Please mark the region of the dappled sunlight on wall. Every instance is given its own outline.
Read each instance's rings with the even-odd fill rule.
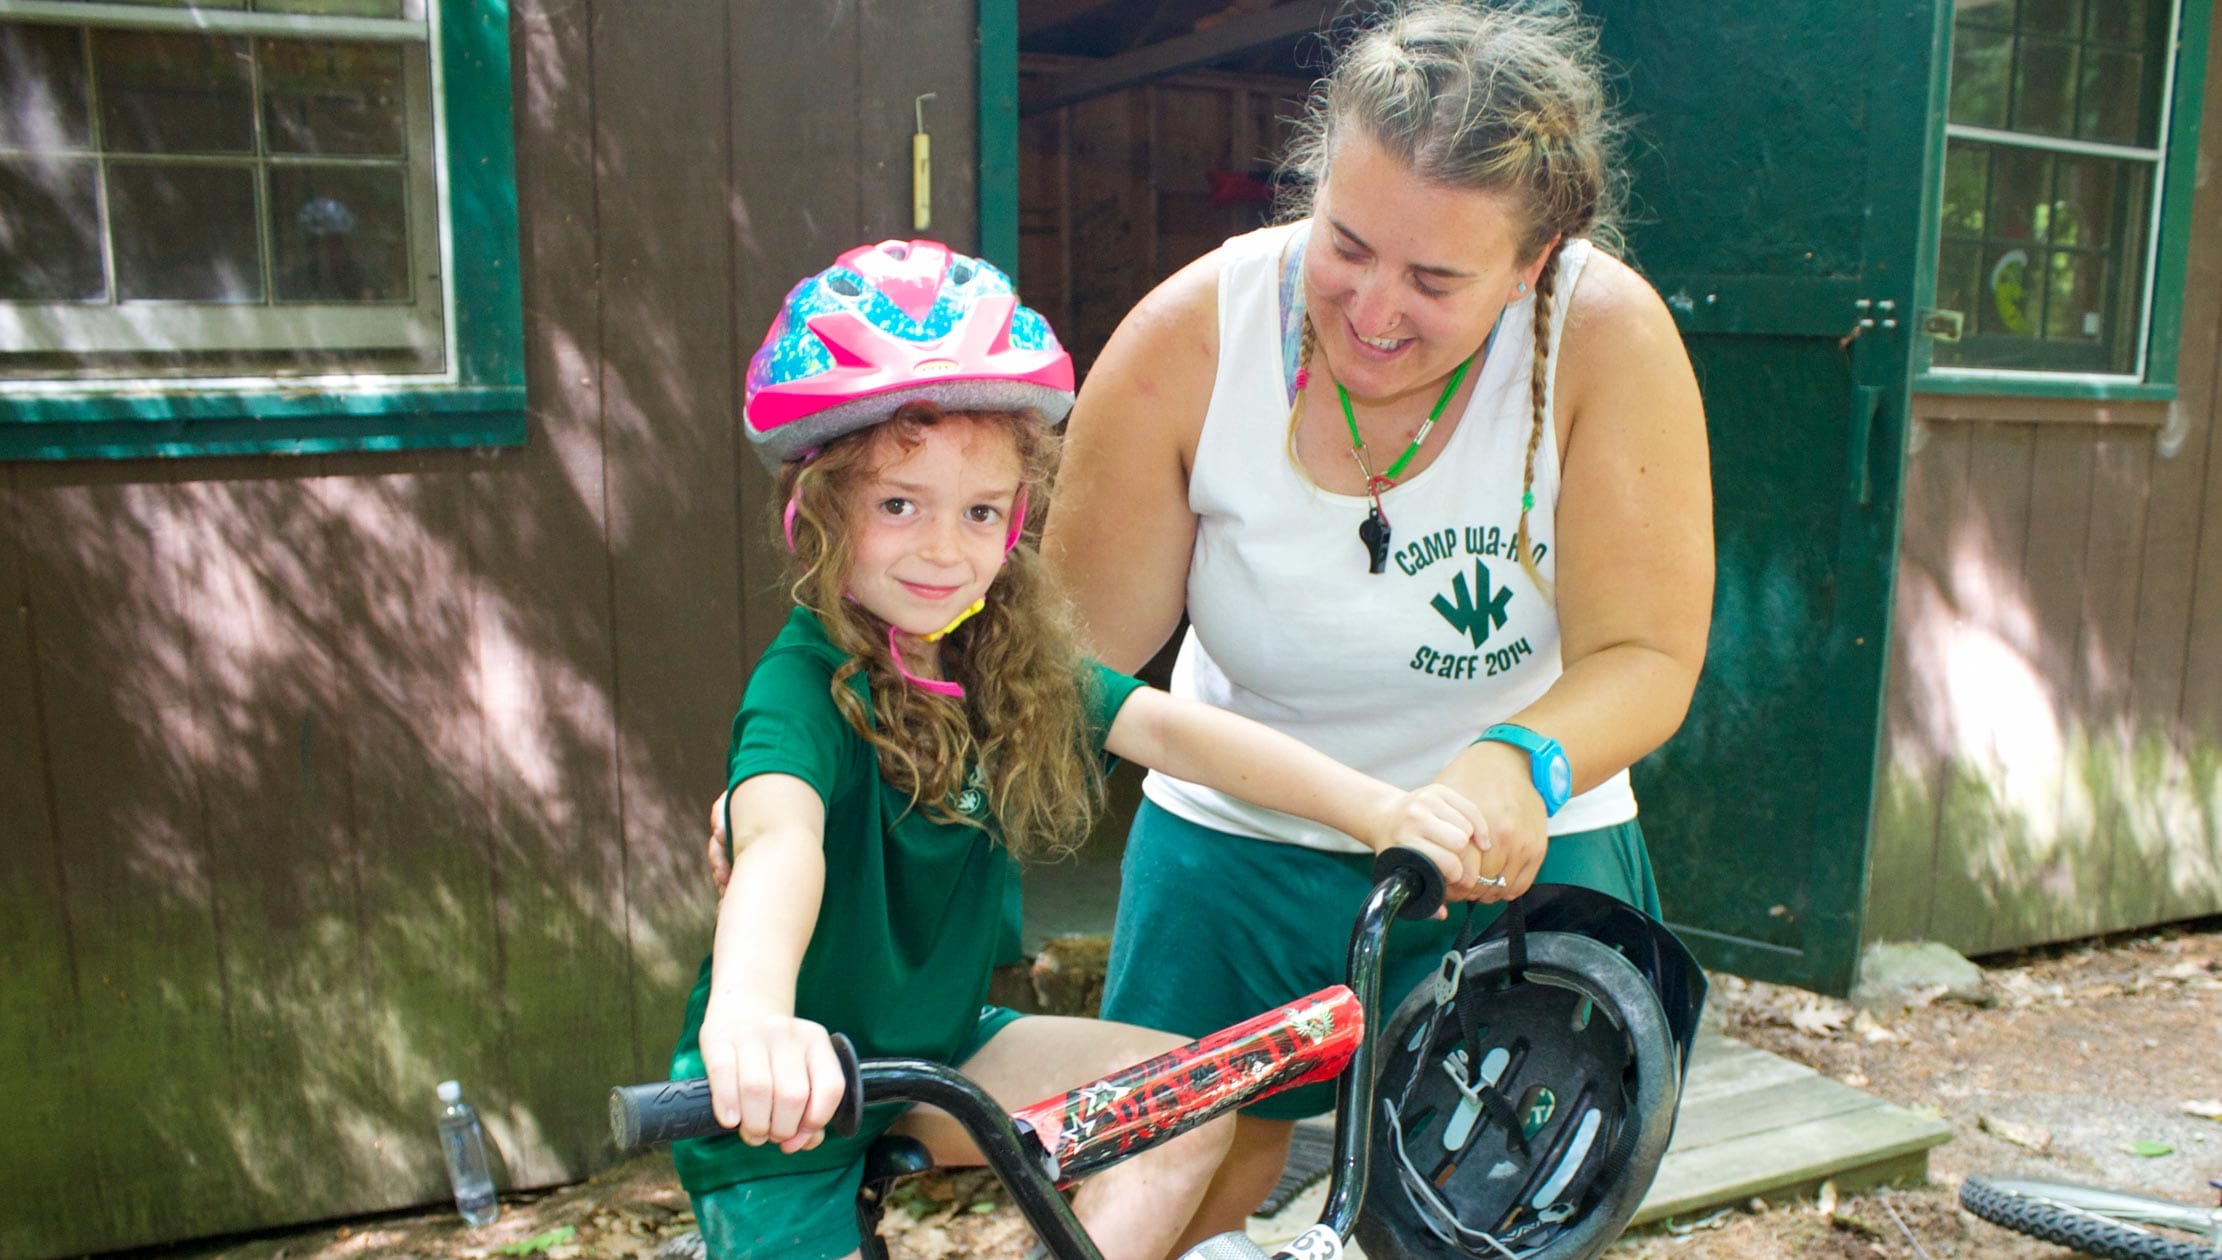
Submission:
[[[1973,952],[2152,923],[2179,913],[2209,912],[2222,881],[2222,832],[2217,829],[2216,734],[2185,729],[2177,700],[2179,682],[2153,681],[2165,663],[2156,649],[2139,662],[2139,487],[2121,483],[2133,437],[2108,444],[1979,428],[1917,444],[1910,471],[1894,630],[1883,799],[1873,857],[1870,937],[1927,936]]]

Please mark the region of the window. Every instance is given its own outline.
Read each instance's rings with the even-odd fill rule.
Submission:
[[[0,457],[352,449],[512,442],[522,438],[522,391],[505,5],[478,0],[213,0],[203,3],[0,0],[0,377]]]
[[[2176,49],[2186,15],[2170,0],[1959,0],[1954,9],[1938,232],[1925,388],[1970,385],[1984,389],[2071,379],[2090,385],[2132,386],[2173,381],[2173,319],[2155,321],[2160,304],[2180,301],[2183,251],[2167,238],[2189,211],[2189,180],[2171,178],[2191,164],[2183,143],[2196,126],[2196,107],[2176,116],[2184,100],[2197,101],[2198,58],[2179,65]],[[2167,344],[2154,344],[2157,324]]]

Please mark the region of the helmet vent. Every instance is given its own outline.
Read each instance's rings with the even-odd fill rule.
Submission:
[[[952,283],[960,286],[968,283],[973,279],[975,272],[973,265],[968,261],[959,260],[950,267],[949,278]]]
[[[882,245],[882,251],[894,258],[900,260],[907,259],[909,248],[906,244],[898,242],[889,242]]]
[[[826,281],[827,287],[844,297],[854,298],[863,296],[864,288],[855,276],[847,274],[836,274]]]

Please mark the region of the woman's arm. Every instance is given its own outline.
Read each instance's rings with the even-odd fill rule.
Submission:
[[[1570,311],[1556,371],[1563,472],[1556,517],[1556,602],[1564,673],[1548,692],[1509,720],[1559,740],[1571,763],[1576,794],[1595,786],[1662,744],[1677,729],[1688,708],[1704,658],[1714,582],[1711,487],[1702,403],[1689,359],[1667,308],[1645,280],[1617,260],[1598,254],[1583,270]],[[1505,841],[1506,897],[1523,891],[1542,859],[1544,815],[1522,751],[1490,742],[1463,752],[1437,779],[1471,795],[1488,822],[1489,842]],[[1483,874],[1498,873],[1496,860],[1484,860]]]
[[[721,899],[713,951],[711,988],[699,1040],[717,1119],[752,1145],[770,1141],[791,1152],[817,1145],[841,1098],[844,1084],[825,1028],[794,1016],[796,983],[824,892],[824,805],[816,791],[800,779],[779,773],[750,777],[727,794],[733,843],[732,876]]]
[[[1261,806],[1302,817],[1342,831],[1377,852],[1398,845],[1415,848],[1432,858],[1451,884],[1453,897],[1471,898],[1477,862],[1471,844],[1476,822],[1472,804],[1454,790],[1435,784],[1408,793],[1351,768],[1292,737],[1224,710],[1145,687],[1135,690],[1121,708],[1108,733],[1105,745],[1114,755]]]
[[[1125,317],[1086,377],[1070,419],[1056,497],[1045,530],[1043,552],[1077,610],[1092,655],[1121,671],[1136,671],[1164,645],[1181,618],[1197,521],[1188,504],[1188,477],[1216,371],[1218,258],[1215,254],[1199,259],[1159,285]]]

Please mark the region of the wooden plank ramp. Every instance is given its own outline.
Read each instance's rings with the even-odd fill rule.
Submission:
[[[1940,1118],[1903,1108],[1824,1076],[1806,1066],[1712,1032],[1704,1032],[1695,1046],[1675,1136],[1634,1224],[1639,1225],[1745,1203],[1756,1196],[1780,1200],[1812,1192],[1831,1179],[1842,1193],[1925,1176],[1928,1151],[1952,1137],[1951,1127]],[[1248,1233],[1267,1247],[1288,1240],[1316,1221],[1324,1203],[1326,1182],[1323,1176],[1271,1217],[1251,1218]],[[1345,1254],[1364,1260],[1355,1244]]]

